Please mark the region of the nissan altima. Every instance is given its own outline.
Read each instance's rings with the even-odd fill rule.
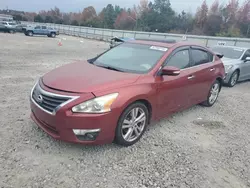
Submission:
[[[69,64],[58,68],[44,75],[34,86],[31,92],[31,116],[35,123],[48,134],[54,138],[64,141],[85,144],[102,144],[114,142],[124,146],[129,146],[137,142],[142,136],[150,122],[164,118],[175,112],[183,110],[197,104],[201,104],[208,107],[214,105],[219,95],[225,74],[224,66],[219,57],[207,48],[195,44],[185,43],[173,43],[137,40],[132,40],[115,47],[94,58],[87,61],[81,61]]]

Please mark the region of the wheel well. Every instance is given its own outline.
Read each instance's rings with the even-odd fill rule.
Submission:
[[[220,90],[221,90],[223,82],[223,79],[220,77],[219,77],[215,80],[218,80],[220,84]]]
[[[132,103],[140,102],[144,104],[147,108],[149,112],[149,123],[150,123],[152,116],[152,106],[149,101],[148,101],[144,99],[140,99],[140,100],[135,101]]]
[[[240,73],[240,69],[238,68],[234,71],[238,71],[239,75]]]

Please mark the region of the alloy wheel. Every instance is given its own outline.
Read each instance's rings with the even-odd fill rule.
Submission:
[[[217,100],[219,93],[220,87],[219,83],[215,83],[212,87],[210,92],[209,103],[211,104],[215,103],[216,99]]]
[[[236,71],[232,76],[231,80],[231,84],[233,87],[236,83],[238,79],[238,73]]]
[[[128,142],[132,142],[136,140],[143,132],[147,120],[146,115],[143,109],[139,107],[135,107],[137,108],[133,108],[126,116],[122,124],[122,128],[121,130],[123,139],[127,141]]]

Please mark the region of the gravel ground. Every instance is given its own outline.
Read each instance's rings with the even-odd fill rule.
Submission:
[[[27,37],[21,34],[12,35],[0,33],[0,140],[1,144],[0,151],[0,187],[44,187],[48,188],[55,187],[66,188],[71,187],[94,188],[92,187],[113,188],[127,187],[132,188],[143,188],[188,187],[215,188],[219,187],[232,188],[250,187],[250,117],[249,113],[250,101],[250,82],[239,83],[235,88],[223,88],[218,101],[215,106],[208,108],[197,106],[150,125],[141,141],[133,146],[125,148],[112,144],[100,146],[87,146],[71,144],[53,140],[42,131],[30,120],[29,93],[37,78],[55,67],[78,60],[92,57],[108,48],[107,43],[66,36],[59,36],[67,40],[62,40],[62,46],[58,46],[58,39],[43,37]]]

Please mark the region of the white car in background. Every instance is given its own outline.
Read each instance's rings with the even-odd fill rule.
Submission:
[[[0,31],[8,32],[11,33],[15,33],[16,31],[16,24],[14,22],[2,21],[0,23]]]
[[[220,45],[212,47],[211,48],[213,52],[219,53],[223,55],[222,61],[225,67],[226,76],[224,80],[224,83],[230,87],[231,87],[235,86],[238,81],[242,81],[250,79],[250,48],[246,48],[233,46],[227,46]]]

